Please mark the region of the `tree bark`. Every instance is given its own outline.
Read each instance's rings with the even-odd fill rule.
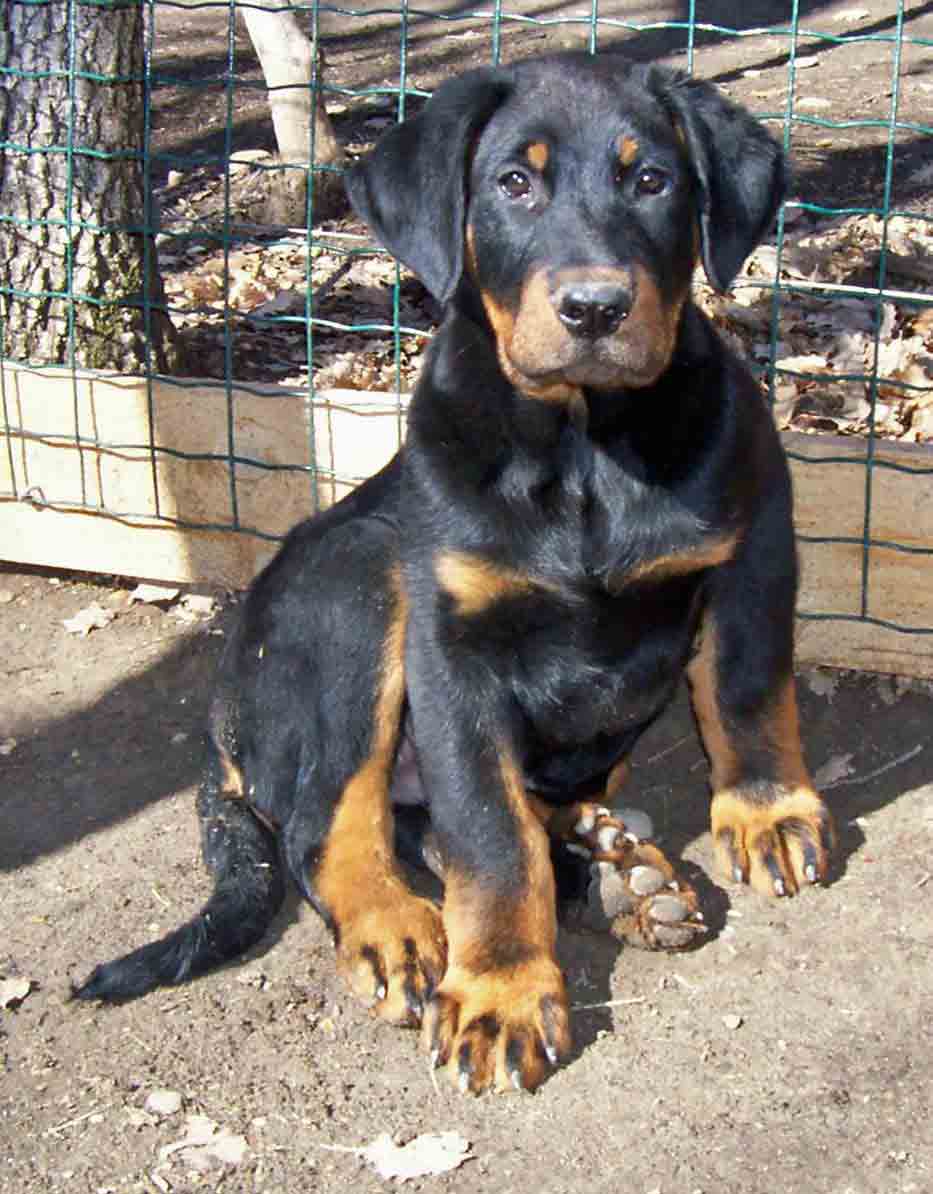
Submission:
[[[307,217],[307,186],[311,165],[342,168],[346,158],[333,130],[319,85],[323,74],[323,58],[318,47],[304,35],[294,13],[281,8],[285,0],[254,0],[240,11],[263,71],[281,168],[270,176],[270,193],[265,217],[272,224],[303,225]],[[346,202],[340,174],[329,170],[314,173],[313,212],[315,220],[334,215]]]
[[[12,73],[0,73],[0,139],[8,146],[0,155],[0,355],[34,363],[67,363],[128,373],[173,371],[177,356],[171,324],[165,312],[144,163],[143,9],[140,0],[113,0],[112,4],[59,0],[41,4],[4,0],[0,17],[0,60]]]

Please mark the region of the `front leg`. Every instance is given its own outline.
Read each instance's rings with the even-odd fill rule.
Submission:
[[[445,881],[443,920],[448,949],[447,972],[426,1009],[423,1040],[436,1066],[444,1066],[461,1091],[533,1089],[543,1081],[549,1067],[566,1058],[571,1046],[567,992],[555,952],[557,929],[555,884],[547,833],[532,808],[512,746],[508,717],[489,678],[470,674],[469,663],[451,667],[430,644],[410,654],[409,691],[415,736]],[[445,702],[437,702],[437,692],[445,692]]]
[[[474,830],[476,842],[465,845],[456,833],[446,836],[446,888],[443,915],[449,950],[449,968],[426,1016],[425,1041],[437,1065],[445,1065],[461,1090],[534,1089],[549,1069],[567,1056],[571,1046],[567,993],[555,953],[557,927],[555,885],[547,835],[528,803],[521,775],[507,748],[499,746],[488,776],[489,785],[483,798],[472,805],[472,816],[489,820]]]
[[[802,755],[790,648],[792,600],[769,601],[752,589],[747,607],[738,609],[739,593],[731,593],[706,613],[698,652],[687,670],[694,710],[711,766],[712,791],[711,829],[719,866],[733,881],[748,883],[763,894],[789,896],[826,879],[835,836],[831,815],[813,786]]]

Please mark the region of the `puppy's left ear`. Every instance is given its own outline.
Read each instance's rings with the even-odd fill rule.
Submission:
[[[712,286],[725,293],[747,257],[769,229],[788,187],[788,169],[784,153],[760,123],[745,109],[730,101],[709,83],[683,76],[668,80],[665,97],[685,141],[699,187],[701,252],[704,268]]]

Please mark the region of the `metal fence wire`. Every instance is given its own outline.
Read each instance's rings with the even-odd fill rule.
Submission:
[[[50,290],[42,270],[25,280],[0,274],[0,432],[0,518],[17,503],[276,541],[286,531],[284,506],[246,500],[251,477],[288,473],[306,512],[337,496],[393,451],[403,433],[405,400],[438,313],[417,283],[396,268],[349,216],[318,217],[319,188],[336,167],[318,164],[311,170],[303,220],[272,227],[264,214],[266,175],[276,174],[267,87],[241,19],[246,0],[96,0],[95,8],[141,10],[142,76],[109,76],[71,48],[48,76],[67,81],[69,96],[50,144],[10,139],[9,108],[0,107],[0,167],[7,178],[14,159],[39,154],[65,161],[67,185],[51,210],[12,214],[0,191],[0,224],[26,242],[54,223],[74,237],[107,234],[106,221],[69,226],[72,184],[89,158],[121,155],[139,160],[147,194],[135,216],[159,268],[131,298],[86,290],[76,275]],[[933,626],[890,616],[873,601],[878,557],[933,555],[929,542],[877,532],[874,517],[878,486],[892,471],[906,476],[927,509],[933,451],[889,453],[885,445],[933,441],[933,152],[933,4],[895,0],[865,2],[681,0],[646,5],[635,0],[495,0],[483,8],[432,0],[421,7],[368,0],[364,5],[288,4],[325,58],[314,65],[310,86],[322,96],[339,138],[352,158],[381,128],[415,110],[441,79],[456,70],[571,46],[662,61],[717,82],[771,126],[797,163],[797,181],[772,237],[752,259],[730,298],[717,298],[698,281],[699,302],[752,360],[788,439],[791,459],[807,470],[860,469],[859,505],[840,534],[838,520],[799,529],[810,552],[845,545],[861,553],[860,587],[852,608],[808,608],[801,618],[869,623],[910,636],[930,636]],[[107,304],[142,306],[147,329],[157,311],[168,311],[186,351],[183,374],[159,373],[151,351],[146,358],[144,431],[115,437],[81,415],[83,386],[96,376],[76,351],[83,310]],[[83,142],[75,107],[89,87],[139,88],[141,128],[117,150]],[[8,328],[18,305],[53,300],[67,312],[64,349],[56,359],[24,359],[11,351]],[[296,455],[258,450],[238,407],[251,396],[302,410],[302,451]],[[185,443],[161,433],[160,404],[182,399],[223,405],[223,442]],[[144,508],[94,479],[102,453],[148,461],[153,499]],[[224,471],[224,499],[202,518],[166,490],[208,463]],[[57,497],[55,476],[30,471],[30,447],[39,444],[70,449],[80,460],[78,489]],[[0,13],[0,100],[15,103],[17,82],[28,76]],[[70,384],[68,402],[23,402],[23,369]],[[346,450],[375,413],[380,445],[359,464]],[[88,0],[54,0],[77,30]],[[308,161],[318,157],[311,127]]]

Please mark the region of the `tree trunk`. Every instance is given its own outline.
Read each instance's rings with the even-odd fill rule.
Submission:
[[[139,0],[89,4],[66,0],[40,4],[3,0],[0,16],[0,60],[12,73],[0,74],[0,139],[8,145],[0,160],[0,355],[20,361],[77,365],[130,372],[171,371],[177,358],[171,325],[164,308],[144,166],[143,10]]]
[[[302,226],[307,220],[307,187],[313,150],[313,165],[342,168],[346,159],[331,125],[319,86],[323,72],[323,57],[318,48],[303,33],[294,13],[281,8],[285,0],[254,0],[240,11],[263,71],[281,168],[270,175],[270,190],[266,218],[271,223]],[[314,172],[313,213],[315,219],[327,218],[337,213],[346,203],[341,175],[328,169]]]

